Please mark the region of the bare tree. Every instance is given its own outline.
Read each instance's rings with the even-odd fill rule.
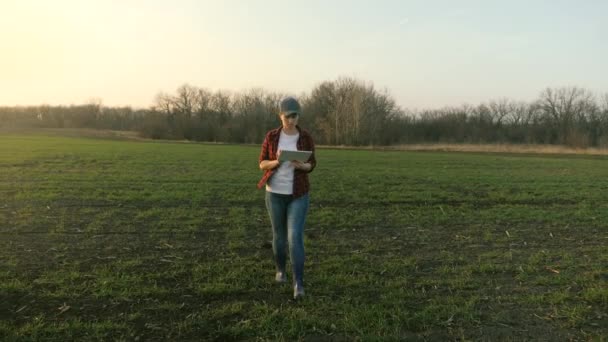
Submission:
[[[197,103],[200,106],[199,100],[200,90],[195,87],[191,86],[186,83],[178,88],[177,95],[174,100],[175,105],[177,112],[186,117],[192,117],[195,112]]]
[[[592,93],[585,89],[576,87],[563,87],[557,89],[547,88],[541,93],[539,101],[541,108],[546,116],[554,126],[556,142],[571,145],[580,145],[584,144],[585,137],[581,136],[581,132],[576,130],[575,123],[584,119],[588,110],[591,108],[594,101]]]
[[[516,126],[526,126],[530,124],[533,113],[531,110],[531,106],[525,102],[521,101],[510,101],[508,104],[508,113],[506,117],[506,123]]]
[[[154,102],[152,106],[152,109],[157,111],[168,115],[174,112],[175,104],[173,97],[166,93],[160,91],[155,97]]]
[[[506,98],[500,98],[502,99],[494,100],[490,101],[489,106],[490,114],[492,118],[492,123],[498,126],[502,125],[504,119],[510,114],[511,106],[512,101]]]
[[[355,145],[368,144],[383,144],[400,139],[391,135],[387,135],[385,130],[401,111],[387,91],[383,92],[377,91],[371,83],[367,83],[353,78],[343,77],[333,81],[326,81],[314,88],[311,94],[306,100],[305,106],[307,114],[314,118],[314,123],[323,143]]]

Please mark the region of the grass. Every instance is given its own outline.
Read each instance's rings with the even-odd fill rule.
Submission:
[[[269,224],[261,191],[256,190],[258,147],[130,141],[7,133],[0,135],[0,340],[391,340],[602,340],[608,338],[608,270],[608,177],[607,156],[351,150],[319,149],[319,166],[312,175],[311,207],[305,235],[307,298],[298,302],[291,301],[291,287],[274,283]]]

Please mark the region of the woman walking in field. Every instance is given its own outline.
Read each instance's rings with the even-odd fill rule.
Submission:
[[[282,126],[268,132],[265,137],[259,158],[259,168],[265,172],[258,184],[258,188],[266,187],[265,201],[271,223],[273,234],[273,251],[276,268],[275,281],[280,282],[286,282],[286,245],[288,242],[293,275],[294,299],[304,296],[303,273],[305,256],[303,238],[304,225],[309,205],[309,184],[308,173],[312,172],[316,165],[313,139],[309,133],[298,126],[298,120],[301,113],[300,106],[297,100],[292,97],[286,97],[281,100],[279,105],[280,109],[279,116]],[[313,151],[307,161],[278,161],[282,151],[297,151]]]

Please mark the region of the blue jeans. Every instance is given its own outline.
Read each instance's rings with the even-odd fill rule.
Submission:
[[[266,192],[265,201],[270,218],[273,232],[273,252],[277,271],[284,272],[286,265],[286,241],[289,245],[290,258],[292,265],[294,282],[303,286],[303,272],[305,257],[303,238],[303,234],[306,216],[309,205],[309,198],[308,193],[302,196],[294,199],[292,195],[283,195],[270,192]]]

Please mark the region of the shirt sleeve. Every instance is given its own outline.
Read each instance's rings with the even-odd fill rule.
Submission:
[[[314,142],[311,135],[307,135],[307,143],[310,150],[311,151],[313,152],[310,157],[308,162],[310,163],[311,167],[312,168],[308,171],[309,173],[313,171],[316,166],[315,147]]]
[[[263,142],[259,158],[259,163],[260,163],[264,160],[269,160],[269,151],[270,149],[269,134],[267,134]]]

